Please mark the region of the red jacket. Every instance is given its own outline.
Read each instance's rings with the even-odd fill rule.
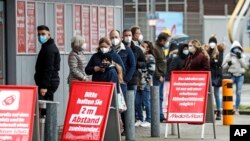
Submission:
[[[210,69],[210,64],[209,57],[205,56],[202,52],[197,50],[195,53],[196,54],[190,54],[185,63],[183,70],[199,71],[209,71]]]

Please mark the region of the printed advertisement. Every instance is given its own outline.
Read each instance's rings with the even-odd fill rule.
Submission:
[[[25,10],[26,12],[25,3],[24,1],[17,1],[16,13],[17,35],[17,52],[20,53],[26,53],[26,25],[25,27],[26,23],[26,15]]]
[[[111,7],[107,7],[107,29],[109,34],[110,32],[111,31],[114,29],[114,9]]]
[[[81,5],[75,5],[75,10],[74,15],[75,13],[74,17],[75,15],[74,20],[75,23],[74,24],[74,35],[82,35],[82,30],[81,21],[82,23],[81,16]]]
[[[94,52],[95,52],[97,47],[98,47],[99,38],[98,31],[99,33],[98,28],[98,24],[99,26],[98,21],[98,7],[94,6],[92,6],[91,11],[92,15],[91,22],[92,27],[91,28],[91,36],[92,34],[91,39],[91,43],[92,41],[91,47],[91,51]]]
[[[64,126],[62,137],[62,141],[84,140],[85,141],[102,141],[104,136],[106,126],[109,113],[109,109],[113,93],[114,88],[114,84],[109,82],[105,83],[97,82],[80,82],[74,81],[72,84],[69,101],[68,105],[67,110]]]
[[[196,71],[173,71],[171,77],[170,91],[169,95],[168,108],[167,122],[186,122],[190,123],[193,122],[200,123],[204,123],[205,116],[208,91],[208,85],[209,85],[208,81],[210,76],[210,72]]]
[[[82,21],[83,19],[82,23],[82,27],[83,33],[86,43],[86,48],[84,50],[85,52],[89,52],[91,51],[90,48],[90,44],[91,46],[90,41],[90,7],[88,6],[84,6],[86,5],[82,6]]]
[[[100,33],[99,37],[101,38],[106,36],[107,35],[106,30],[106,8],[104,7],[100,7],[99,10],[99,18],[100,16],[99,20],[100,24],[99,35]]]
[[[60,51],[64,51],[65,40],[64,35],[65,35],[64,24],[65,26],[64,21],[64,4],[56,4],[56,39],[57,43],[56,41],[58,47]]]
[[[0,140],[3,141],[32,141],[32,133],[34,118],[35,107],[36,97],[36,87],[30,87],[6,86],[2,86],[4,85],[0,86]]]
[[[36,31],[36,20],[35,3],[33,2],[28,2],[27,5],[27,41],[28,49],[28,53],[36,53],[36,43],[37,39],[36,36],[37,38]]]

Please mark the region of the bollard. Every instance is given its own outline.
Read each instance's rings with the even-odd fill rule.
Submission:
[[[40,119],[40,129],[41,141],[56,141],[58,140],[57,123],[57,104],[59,104],[58,102],[48,101],[43,100],[39,100],[39,108],[42,109],[46,109],[46,116],[41,118]]]
[[[126,98],[127,109],[125,113],[125,126],[126,132],[125,130],[126,136],[126,140],[132,140],[134,141],[135,139],[135,124],[134,126],[135,122],[135,103],[133,102],[135,102],[134,98],[135,100],[135,95],[134,90],[128,90],[126,94],[125,100]]]
[[[223,79],[222,83],[223,87],[223,125],[232,125],[234,122],[234,118],[233,113],[234,115],[233,108],[233,81],[230,79]]]
[[[45,140],[48,141],[57,141],[58,139],[57,122],[57,103],[53,102],[54,103],[50,102],[52,103],[47,103],[46,106],[46,114],[45,131]]]
[[[160,137],[160,108],[159,91],[159,86],[153,86],[153,88],[152,86],[150,90],[151,96],[151,137]]]

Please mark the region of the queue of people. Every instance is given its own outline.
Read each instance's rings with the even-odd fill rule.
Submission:
[[[133,27],[130,29],[126,29],[121,33],[117,30],[112,30],[108,37],[102,37],[99,41],[98,47],[87,63],[85,56],[84,49],[86,45],[84,37],[80,36],[73,37],[71,41],[71,46],[72,50],[69,55],[68,60],[69,70],[70,68],[68,79],[69,87],[71,84],[72,80],[85,81],[89,81],[89,75],[92,81],[114,82],[116,84],[118,93],[126,94],[127,90],[133,90],[135,95],[135,126],[147,127],[151,127],[150,90],[150,86],[159,86],[160,110],[160,121],[164,123],[166,119],[162,109],[163,105],[164,94],[168,94],[168,91],[164,93],[164,83],[167,83],[166,87],[170,87],[171,71],[211,71],[211,81],[213,88],[216,105],[216,120],[221,120],[221,97],[220,89],[222,85],[223,71],[229,73],[233,81],[236,85],[236,91],[235,114],[239,114],[239,109],[241,97],[241,91],[244,80],[244,75],[245,71],[248,67],[246,61],[246,57],[240,43],[236,41],[233,43],[229,53],[223,59],[225,44],[218,44],[215,35],[210,38],[208,44],[202,45],[199,40],[191,40],[185,43],[176,44],[170,42],[171,35],[163,32],[159,34],[155,43],[143,40],[143,36],[140,27]],[[49,28],[43,25],[37,28],[39,42],[43,45],[38,55],[36,66],[35,81],[39,88],[39,99],[49,100],[53,100],[53,95],[59,84],[59,77],[58,72],[60,68],[60,54],[53,40],[50,35]],[[121,120],[124,124],[125,120],[124,113],[121,113]],[[143,116],[143,112],[144,106],[146,111],[146,117]],[[126,130],[123,125],[124,131],[122,135],[126,135]],[[165,49],[169,50],[167,55],[164,54]]]

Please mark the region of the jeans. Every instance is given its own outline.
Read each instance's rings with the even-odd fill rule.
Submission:
[[[241,76],[232,76],[233,83],[237,84],[236,85],[236,94],[235,109],[238,110],[239,109],[241,98],[241,94],[242,88],[244,81],[244,76],[243,75]]]
[[[137,120],[143,121],[144,120],[143,117],[143,106],[145,106],[146,114],[146,119],[144,119],[148,122],[151,122],[151,111],[150,96],[149,85],[146,85],[144,89],[145,90],[137,90],[135,105],[135,110],[137,113]]]
[[[127,84],[120,84],[121,89],[125,99],[126,96],[127,88]]]
[[[154,78],[153,83],[154,86],[159,86],[159,91],[160,97],[159,95],[160,101],[160,120],[164,120],[165,118],[164,114],[163,113],[163,107],[162,109],[163,99],[164,95],[163,94],[164,82],[159,81],[161,80],[155,80]]]
[[[213,86],[215,87],[213,87],[214,89],[214,94],[216,105],[217,110],[221,110],[221,99],[219,89],[220,91],[220,87]]]

